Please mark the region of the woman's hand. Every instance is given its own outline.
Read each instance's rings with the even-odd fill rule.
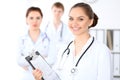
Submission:
[[[39,69],[35,69],[35,71],[34,69],[32,73],[35,79],[36,80],[42,80],[42,73]]]

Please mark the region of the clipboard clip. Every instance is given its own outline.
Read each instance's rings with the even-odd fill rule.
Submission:
[[[34,59],[35,58],[41,54],[37,51],[36,52],[32,52],[29,56],[25,57],[25,58],[32,68],[34,71],[36,69],[30,61]]]

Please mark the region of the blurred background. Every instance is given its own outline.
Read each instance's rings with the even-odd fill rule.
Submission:
[[[67,24],[69,10],[73,4],[77,3],[78,2],[84,2],[89,3],[92,7],[94,11],[99,17],[99,22],[97,26],[93,29],[91,29],[91,34],[95,36],[98,40],[103,42],[111,49],[113,56],[113,66],[112,64],[113,70],[113,75],[114,79],[112,80],[120,80],[120,8],[119,10],[120,4],[120,0],[1,0],[0,3],[0,71],[1,77],[0,75],[0,80],[20,80],[21,75],[21,71],[22,69],[17,65],[16,60],[16,49],[18,36],[24,33],[27,28],[26,23],[25,16],[27,8],[31,6],[37,6],[41,8],[44,16],[42,25],[44,25],[50,18],[51,20],[51,6],[54,2],[59,1],[63,3],[65,8],[65,10],[62,20]]]

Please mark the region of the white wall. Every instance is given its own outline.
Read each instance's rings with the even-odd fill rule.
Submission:
[[[120,8],[119,10],[120,4],[119,5],[120,1],[120,0],[98,0],[98,2],[96,2],[93,6],[92,4],[93,8],[98,15],[99,17],[99,26],[98,24],[99,28],[101,27],[104,28],[120,28],[120,22],[119,24],[120,18],[120,14],[119,16],[120,12]]]
[[[120,22],[119,24],[120,18],[120,14],[119,16],[120,12],[120,8],[119,10],[120,4],[119,6],[120,0],[95,0],[97,1],[93,4],[90,4],[97,15],[98,15],[99,19],[99,24],[96,26],[99,28],[120,28],[119,25],[120,27]],[[67,24],[68,13],[71,6],[75,3],[79,2],[88,1],[86,0],[51,0],[53,1],[49,0],[43,0],[45,1],[40,0],[28,0],[26,1],[27,7],[32,5],[37,6],[39,6],[42,10],[44,14],[44,19],[49,19],[51,14],[50,13],[51,6],[54,2],[59,1],[63,3],[65,7],[65,12],[63,18],[63,22],[64,20]],[[29,2],[31,1],[31,3]],[[28,2],[30,3],[27,3]]]
[[[65,12],[63,18],[63,19],[67,24],[67,18],[68,12],[70,8],[74,3],[79,2],[81,1],[79,0],[1,0],[0,3],[0,76],[0,80],[18,80],[18,79],[21,75],[20,76],[20,71],[21,69],[17,66],[16,59],[16,46],[18,35],[23,34],[26,28],[27,28],[25,20],[25,16],[26,10],[28,7],[32,5],[41,7],[42,10],[44,14],[44,21],[49,19],[50,17],[50,11],[52,3],[56,1],[60,1],[64,4],[65,8]],[[94,4],[90,4],[93,8],[96,14],[98,14],[99,18],[99,24],[96,26],[99,28],[120,28],[120,9],[117,9],[120,7],[119,2],[120,4],[120,0],[96,0],[98,1]],[[80,0],[82,1],[84,0]]]

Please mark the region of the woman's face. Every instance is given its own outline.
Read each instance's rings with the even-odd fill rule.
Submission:
[[[93,20],[92,19],[88,19],[90,18],[85,14],[84,9],[80,7],[75,7],[77,8],[72,8],[69,14],[69,19],[68,23],[69,27],[73,34],[77,36],[77,35],[81,35],[85,33],[88,33],[88,26],[90,26],[91,25]]]
[[[62,8],[59,8],[54,6],[52,9],[52,11],[54,19],[60,19],[63,14],[63,12]]]
[[[40,25],[42,21],[42,17],[38,11],[31,11],[28,15],[28,17],[26,19],[27,24],[30,26],[30,29],[35,30],[39,29]]]

